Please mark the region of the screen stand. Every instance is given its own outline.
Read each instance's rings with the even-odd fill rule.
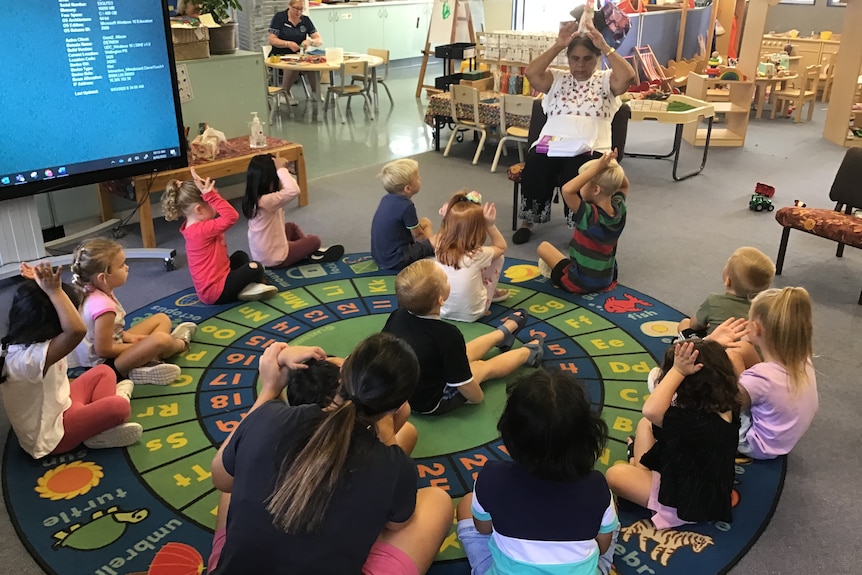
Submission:
[[[119,220],[115,219],[109,220],[86,230],[46,243],[42,240],[42,231],[35,196],[30,196],[3,201],[0,205],[0,279],[5,279],[19,275],[19,263],[40,260],[48,261],[53,265],[70,265],[72,261],[72,254],[46,257],[46,248],[52,248],[76,242],[85,237],[118,224]],[[174,269],[175,250],[168,248],[125,249],[127,259],[163,259],[167,271]]]

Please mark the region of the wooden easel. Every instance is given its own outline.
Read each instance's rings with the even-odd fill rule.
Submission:
[[[422,52],[422,60],[415,97],[419,98],[423,89],[436,90],[435,86],[424,84],[425,76],[429,57],[433,55],[433,46],[458,42],[476,43],[472,14],[469,0],[434,0],[425,47]],[[443,71],[447,74],[453,74],[453,69],[450,61],[450,70]]]

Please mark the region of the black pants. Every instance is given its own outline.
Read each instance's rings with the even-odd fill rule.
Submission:
[[[550,218],[553,194],[555,188],[564,184],[578,175],[578,170],[589,160],[602,157],[598,152],[582,154],[574,157],[549,157],[545,154],[538,154],[533,147],[528,153],[525,162],[525,166],[521,176],[521,195],[518,216],[520,220],[535,224],[548,222]],[[570,211],[567,205],[563,205],[566,217],[570,220]]]
[[[243,251],[236,251],[230,257],[230,272],[227,276],[222,294],[219,299],[214,303],[217,305],[229,303],[237,301],[239,293],[249,284],[255,282],[261,283],[264,279],[264,266],[258,262],[252,262],[248,254]],[[251,267],[250,263],[255,263],[256,267]]]

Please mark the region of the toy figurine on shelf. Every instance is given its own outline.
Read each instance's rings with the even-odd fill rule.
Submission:
[[[720,71],[719,67],[721,66],[723,61],[718,51],[714,51],[711,56],[708,60],[708,66],[705,71],[709,78],[715,78],[719,76]]]
[[[802,208],[807,207],[807,204],[801,200],[797,199],[795,200],[794,201],[794,207],[798,207]]]

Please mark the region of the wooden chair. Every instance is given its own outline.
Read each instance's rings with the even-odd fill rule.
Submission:
[[[628,123],[631,116],[631,109],[627,104],[623,104],[612,119],[611,128],[612,147],[618,151],[618,162],[623,160],[627,136]],[[513,182],[513,196],[512,229],[517,230],[517,217],[520,193],[521,177],[526,162],[520,162],[508,168],[506,177]],[[543,109],[541,99],[535,99],[533,104],[528,139],[529,143],[536,142],[547,119]],[[557,187],[561,186],[566,182],[557,182]]]
[[[835,69],[838,59],[838,53],[826,53],[822,55],[820,63],[823,69],[820,75],[820,81],[822,84],[821,97],[821,101],[825,103],[829,103],[834,76]]]
[[[331,102],[335,110],[336,119],[340,114],[342,123],[346,123],[346,113],[350,113],[350,99],[354,96],[363,97],[364,107],[371,120],[374,120],[373,108],[367,84],[358,85],[347,82],[355,75],[365,78],[367,74],[368,64],[364,59],[355,61],[344,61],[341,65],[338,72],[340,82],[328,87],[326,99],[324,105],[324,117]],[[347,112],[343,113],[338,105],[337,100],[344,97],[348,97]]]
[[[368,55],[380,57],[384,63],[377,69],[376,73],[377,83],[383,86],[390,101],[390,105],[394,107],[394,101],[386,82],[388,78],[388,71],[390,56],[390,50],[369,48],[367,52]],[[351,80],[351,84],[360,81],[368,85],[371,81],[371,74],[364,77],[358,75],[354,75]]]
[[[481,123],[479,104],[479,90],[473,87],[456,84],[451,84],[450,89],[451,118],[455,126],[452,131],[444,153],[444,157],[448,156],[453,143],[460,131],[472,131],[481,135],[472,163],[476,165],[484,146],[487,136],[487,131],[493,128],[492,125]],[[472,117],[464,113],[465,110],[472,110]]]
[[[269,121],[271,125],[279,106],[279,101],[283,99],[284,103],[288,106],[290,117],[293,117],[293,111],[289,104],[288,94],[281,84],[277,76],[277,70],[266,67],[266,61],[270,55],[272,48],[270,45],[262,45],[261,48],[263,56],[263,67],[265,84],[267,91],[267,101],[270,112]],[[281,119],[279,115],[278,120],[280,126]]]
[[[501,152],[505,152],[506,141],[516,141],[520,162],[524,162],[523,144],[528,143],[529,130],[524,128],[507,125],[507,115],[530,116],[534,99],[529,96],[500,94],[500,114],[499,133],[501,137],[499,141],[491,168],[492,173],[496,171]]]
[[[853,215],[853,210],[862,208],[862,188],[859,184],[862,179],[862,148],[849,148],[846,152],[832,185],[829,195],[830,200],[836,202],[834,210],[803,207],[787,207],[779,209],[774,217],[784,228],[782,233],[776,265],[776,274],[780,276],[782,272],[790,230],[795,229],[833,241],[838,243],[836,257],[842,257],[845,245],[862,249],[862,218]],[[862,306],[862,292],[857,303]]]
[[[805,102],[809,102],[807,121],[811,121],[813,116],[821,70],[821,65],[813,65],[807,67],[805,71],[800,77],[799,88],[785,88],[774,92],[772,97],[775,103],[772,108],[770,119],[775,119],[776,111],[780,109],[783,116],[787,104],[793,105],[795,109],[794,114],[794,123],[801,123],[802,108]]]

